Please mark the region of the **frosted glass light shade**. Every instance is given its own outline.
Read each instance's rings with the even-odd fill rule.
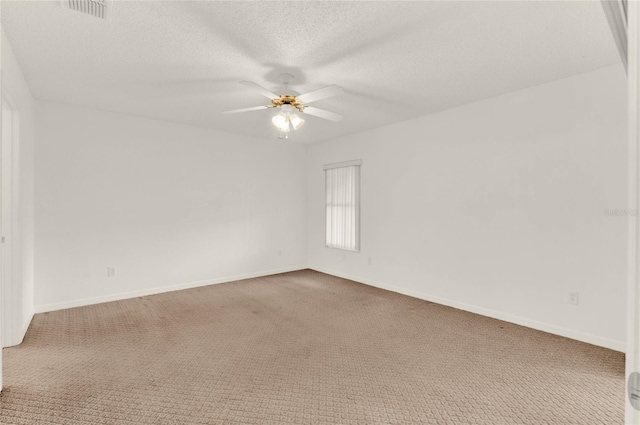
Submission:
[[[296,130],[301,127],[304,123],[305,121],[297,115],[295,114],[291,114],[289,118],[289,120],[294,130]]]
[[[273,125],[280,131],[284,132],[288,132],[290,131],[289,120],[287,116],[282,112],[280,112],[280,113],[273,117],[272,120]]]

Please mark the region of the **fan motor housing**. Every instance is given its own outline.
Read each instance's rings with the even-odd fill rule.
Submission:
[[[287,95],[280,95],[280,97],[275,99],[270,100],[275,107],[280,107],[284,105],[289,104],[297,109],[302,110],[301,103],[295,96]]]

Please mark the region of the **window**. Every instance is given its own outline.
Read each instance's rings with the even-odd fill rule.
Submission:
[[[360,172],[361,160],[352,161],[324,166],[326,186],[326,247],[355,251],[359,251],[360,247]]]

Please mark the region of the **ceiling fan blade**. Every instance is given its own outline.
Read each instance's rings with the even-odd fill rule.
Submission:
[[[224,114],[231,114],[245,112],[270,108],[274,107],[270,105],[271,106],[260,106],[245,108],[232,110],[221,112]]]
[[[268,90],[254,82],[248,81],[240,81],[240,85],[241,84],[257,92],[270,99],[275,99],[280,98],[280,96]]]
[[[313,91],[297,96],[297,99],[303,103],[307,104],[313,102],[335,96],[339,95],[344,93],[344,91],[340,86],[336,85],[331,85],[318,90]]]
[[[302,112],[306,114],[315,116],[329,120],[338,122],[342,120],[343,116],[335,113],[314,107],[304,107]]]

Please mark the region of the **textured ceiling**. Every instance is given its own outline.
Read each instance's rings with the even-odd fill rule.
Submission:
[[[378,127],[616,63],[619,59],[598,1],[402,2],[289,2],[115,1],[107,21],[62,8],[59,2],[20,1],[2,2],[2,23],[35,98],[108,110],[273,139],[278,135],[270,123],[272,109],[235,115],[222,115],[220,111],[267,104],[268,100],[237,83],[241,80],[252,80],[278,93],[280,86],[278,75],[285,71],[296,75],[291,87],[301,94],[333,83],[343,86],[345,95],[315,103],[317,107],[344,114],[344,121],[336,123],[309,116],[305,126],[293,134],[292,140],[304,143],[316,142]]]

